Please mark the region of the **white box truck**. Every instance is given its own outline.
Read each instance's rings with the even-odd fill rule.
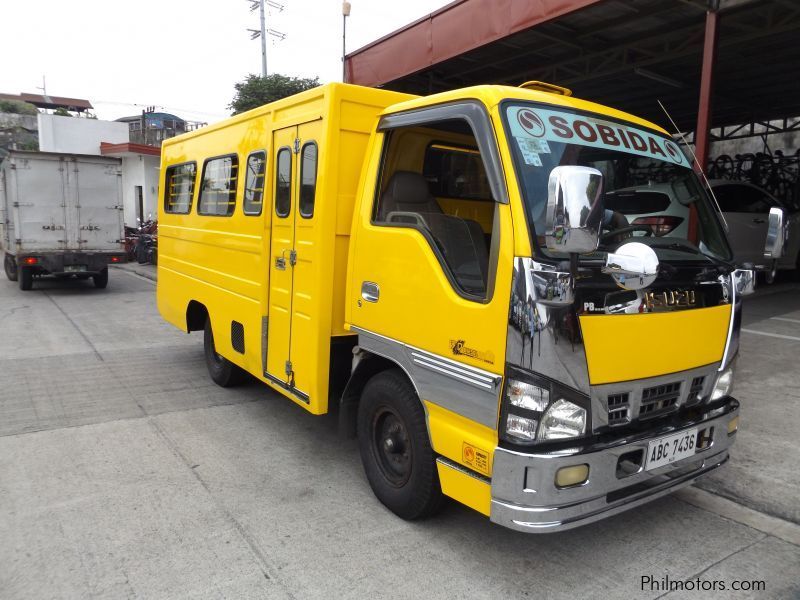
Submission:
[[[92,278],[96,287],[105,288],[108,281],[108,264],[124,262],[124,232],[120,158],[58,153],[10,151],[0,164],[0,240],[4,254],[4,267],[8,279],[19,282],[21,290],[31,290],[34,277],[44,276]]]

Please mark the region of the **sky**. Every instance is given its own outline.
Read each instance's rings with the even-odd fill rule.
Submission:
[[[235,84],[251,73],[261,73],[261,41],[251,41],[247,28],[259,29],[258,10],[250,12],[250,0],[80,0],[71,3],[62,0],[4,3],[0,38],[0,93],[40,93],[44,74],[48,95],[90,99],[99,118],[111,119],[139,113],[150,104],[188,120],[211,122],[228,117]],[[342,16],[340,0],[276,0],[284,9],[268,8],[267,27],[287,34],[282,42],[270,35],[267,50],[268,72],[298,77],[319,77],[321,82],[341,81]],[[347,23],[347,49],[348,53],[447,4],[451,0],[405,0],[396,3],[383,0],[351,0],[352,10]]]

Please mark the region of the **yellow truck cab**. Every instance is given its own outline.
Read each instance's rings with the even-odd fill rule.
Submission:
[[[478,86],[425,97],[331,83],[163,142],[159,216],[158,307],[164,318],[186,332],[203,331],[206,362],[213,381],[232,386],[248,373],[314,415],[337,411],[342,434],[357,438],[368,481],[380,501],[404,519],[432,515],[447,495],[507,527],[532,533],[560,530],[597,520],[668,493],[726,462],[738,427],[739,403],[730,396],[741,316],[741,296],[753,290],[753,271],[734,267],[720,216],[680,148],[664,130],[632,115],[574,98],[564,88],[533,82],[522,87]]]

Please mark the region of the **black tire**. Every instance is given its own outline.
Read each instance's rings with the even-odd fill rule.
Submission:
[[[136,247],[135,251],[136,259],[138,264],[144,264],[148,262],[147,255],[147,249],[144,243],[140,242]]]
[[[223,357],[216,352],[213,335],[209,319],[206,319],[204,330],[204,348],[206,363],[210,377],[216,384],[222,387],[233,387],[242,383],[246,378],[246,372],[239,367]]]
[[[105,289],[108,284],[109,275],[107,267],[99,273],[92,276],[93,281],[96,288],[101,289]]]
[[[9,254],[4,254],[4,267],[5,273],[7,277],[10,281],[14,282],[18,281],[18,267],[15,259]]]
[[[431,516],[440,510],[444,502],[435,461],[435,455],[431,447],[424,412],[419,398],[403,373],[398,370],[388,370],[377,374],[367,382],[359,403],[357,425],[359,449],[367,478],[375,495],[384,505],[401,518],[409,520],[421,519]]]
[[[33,270],[29,267],[18,267],[19,279],[19,285],[20,289],[24,291],[28,291],[32,289],[33,283]]]

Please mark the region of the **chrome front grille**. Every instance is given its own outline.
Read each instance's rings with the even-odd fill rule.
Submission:
[[[607,397],[608,415],[608,425],[617,425],[630,422],[630,394],[626,392],[622,393],[612,394]]]
[[[714,379],[712,374],[716,372],[719,364],[714,364],[670,375],[603,385],[593,386],[592,393],[595,410],[601,410],[600,414],[595,413],[593,428],[615,427],[637,421],[658,418],[676,411],[683,406],[694,406],[708,396],[710,384]]]
[[[680,397],[681,387],[681,381],[651,387],[643,389],[640,403],[639,418],[642,419],[652,418],[677,409],[677,403]]]

